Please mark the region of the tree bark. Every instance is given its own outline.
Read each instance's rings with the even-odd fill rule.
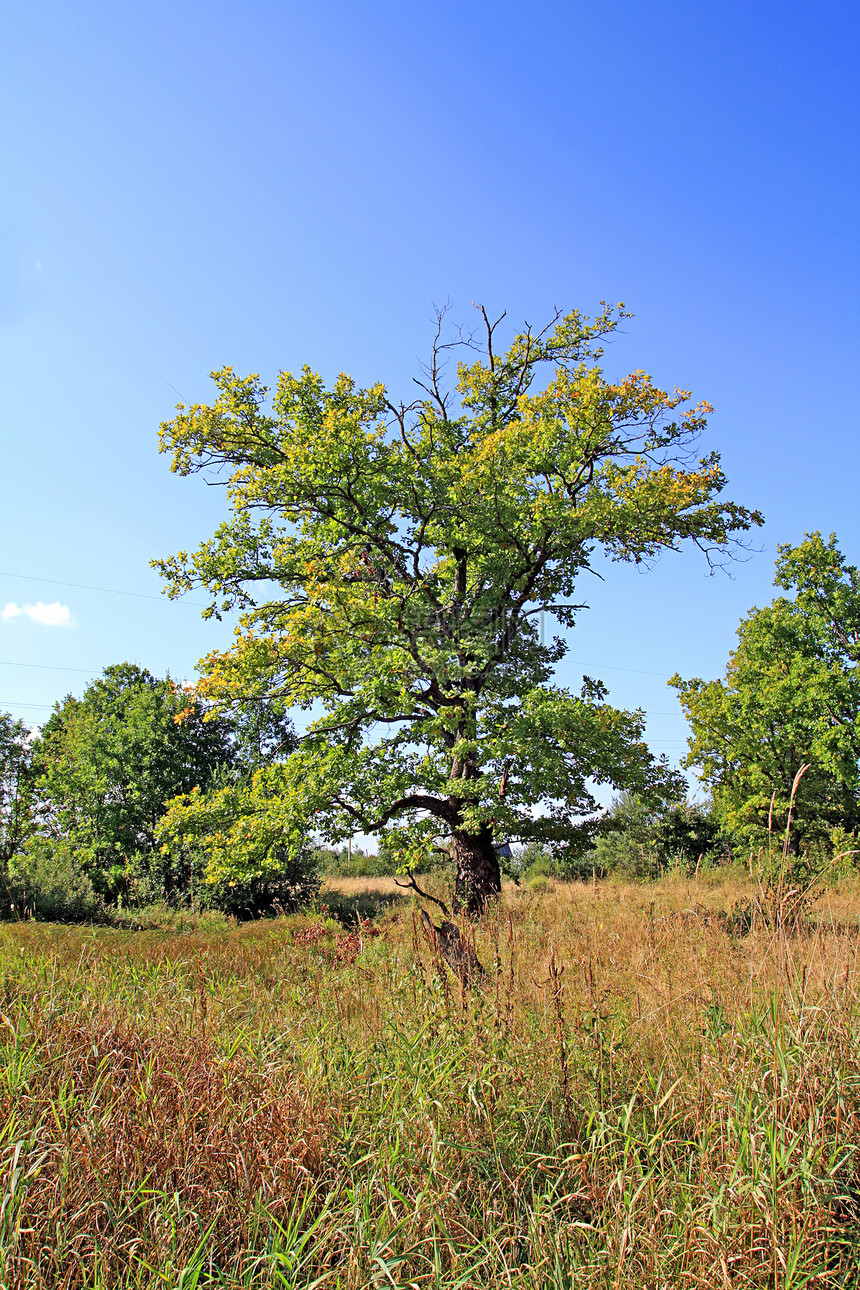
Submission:
[[[454,909],[464,908],[469,916],[479,916],[484,913],[489,902],[501,893],[501,873],[490,829],[486,826],[476,833],[470,833],[460,830],[455,831],[451,838],[451,853],[456,869],[454,900]]]

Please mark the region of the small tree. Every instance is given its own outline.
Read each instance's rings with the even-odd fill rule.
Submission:
[[[298,748],[283,764],[256,772],[234,831],[225,831],[219,862],[226,870],[262,868],[303,845],[310,828],[335,845],[353,832],[384,833],[405,866],[445,842],[455,863],[457,900],[476,913],[501,886],[494,840],[538,840],[560,854],[588,847],[588,831],[577,826],[596,809],[590,779],[655,793],[669,778],[642,741],[643,714],[612,710],[601,683],[587,679],[579,696],[552,684],[552,674],[568,647],[559,637],[544,641],[539,623],[545,611],[569,628],[583,604],[573,599],[597,552],[638,565],[689,540],[717,559],[731,550],[737,534],[760,522],[758,514],[717,498],[726,483],[715,453],[694,462],[690,449],[705,425],[707,404],[686,409],[688,393],[660,391],[641,371],[611,383],[598,368],[599,342],[627,316],[620,306],[589,322],[578,311],[517,335],[507,352],[498,352],[498,326],[482,311],[482,341],[459,335],[447,344],[440,326],[414,402],[396,403],[381,384],[361,390],[344,374],[328,389],[310,369],[280,375],[271,408],[260,379],[216,371],[217,400],[210,406],[183,407],[162,430],[162,444],[180,475],[202,471],[225,475],[232,515],[198,551],[155,562],[174,597],[198,584],[212,593],[209,615],[238,606],[243,612],[234,648],[205,659],[199,692],[215,704],[268,695],[310,711],[313,719]],[[444,359],[453,345],[463,346],[454,391],[444,385]]]
[[[31,826],[32,772],[31,761],[31,736],[25,724],[3,711],[0,715],[0,872],[6,874],[10,863],[21,851]]]
[[[720,818],[755,847],[766,841],[769,825],[781,833],[789,822],[792,787],[803,764],[810,767],[798,783],[792,821],[791,850],[796,854],[811,846],[826,846],[834,829],[854,834],[860,822],[860,571],[845,560],[832,534],[827,543],[815,532],[796,547],[779,546],[775,585],[794,592],[794,598],[780,597],[763,609],[753,609],[742,621],[723,681],[672,678],[692,728],[687,765],[698,768],[701,780],[711,789]]]
[[[617,795],[599,825],[594,850],[585,857],[575,876],[586,877],[594,870],[599,874],[618,872],[637,877],[656,877],[670,866],[681,865],[689,871],[696,870],[701,863],[731,855],[729,839],[722,833],[713,805],[683,800],[655,805],[628,791]]]
[[[60,844],[69,849],[101,895],[109,899],[122,892],[131,857],[149,857],[156,851],[156,829],[169,799],[209,783],[218,768],[233,761],[233,732],[229,721],[204,722],[204,706],[169,679],[160,679],[134,664],[126,663],[106,668],[103,676],[88,685],[81,699],[70,696],[58,704],[42,730],[35,749],[36,789],[43,846]]]

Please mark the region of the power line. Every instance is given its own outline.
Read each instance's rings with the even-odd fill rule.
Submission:
[[[44,710],[51,710],[54,705],[50,704],[42,704],[25,702],[14,700],[4,700],[0,699],[0,704],[10,707],[15,707],[32,708]]]
[[[98,674],[99,669],[87,669],[52,665],[28,663],[6,660],[0,660],[0,666],[9,666],[55,670],[83,673],[94,675]],[[610,667],[610,665],[584,664],[577,660],[571,660],[584,666],[601,667],[611,670],[629,671],[649,675],[661,676],[669,674],[645,672],[639,669],[633,669],[614,667]],[[652,711],[648,710],[646,715],[653,716],[678,716],[683,714],[676,711]],[[116,593],[121,594],[135,595],[139,593]],[[76,584],[60,584],[64,585],[78,585]]]
[[[108,594],[122,595],[135,598],[143,598],[165,603],[165,598],[147,593],[140,593],[112,588],[106,588],[88,584],[83,584],[33,575],[23,575],[0,570],[0,577],[8,577],[20,580],[44,582],[48,584],[87,590]],[[617,665],[600,664],[576,659],[566,660],[576,665],[664,678],[668,679],[672,674],[650,670],[626,667]],[[180,599],[179,602],[190,607],[201,608],[209,607],[200,603]]]
[[[0,577],[7,577],[23,580],[43,582],[48,584],[87,590],[110,594],[122,595],[135,598],[143,598],[165,603],[165,598],[147,593],[141,593],[111,588],[107,588],[32,575],[23,575],[0,570]],[[619,671],[664,678],[669,678],[672,674],[650,670],[626,667],[617,665],[599,664],[576,659],[566,660],[580,666]],[[180,599],[178,603],[197,608],[208,608],[200,603]]]
[[[0,660],[0,666],[31,668],[46,670],[55,670],[93,675],[99,675],[98,670],[71,667],[55,665],[37,664],[5,660]]]
[[[593,663],[589,663],[582,660],[572,659],[567,659],[566,661],[585,667],[599,668],[602,670],[614,670],[664,678],[669,678],[672,674],[641,669]]]
[[[42,577],[37,575],[23,575],[6,571],[0,571],[0,577],[8,577],[20,580],[41,582],[47,584],[119,595],[135,598],[143,598],[165,603],[165,597],[150,594],[97,586]],[[182,601],[178,602],[190,607],[201,608],[208,607],[197,602]]]
[[[80,668],[62,665],[36,664],[10,660],[0,660],[0,666],[16,667],[21,668],[44,670],[51,670],[96,676],[100,674],[104,669],[94,669]],[[658,711],[645,709],[645,718],[664,717],[684,718],[684,714],[679,711]],[[30,706],[43,707],[51,705],[37,705],[27,705]],[[1,700],[0,702],[11,702]]]

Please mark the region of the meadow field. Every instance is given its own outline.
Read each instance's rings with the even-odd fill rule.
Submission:
[[[141,930],[20,923],[0,927],[2,1155],[0,1169],[0,1280],[7,1288],[304,1287],[568,1288],[853,1286],[859,1283],[860,1233],[860,887],[848,883],[826,892],[801,924],[777,923],[754,905],[753,884],[717,872],[695,880],[672,876],[655,883],[539,884],[505,891],[499,907],[474,928],[475,947],[487,975],[470,991],[449,972],[422,933],[415,906],[381,880],[324,890],[319,909],[243,925],[189,918]],[[376,921],[343,926],[349,906],[376,911]]]

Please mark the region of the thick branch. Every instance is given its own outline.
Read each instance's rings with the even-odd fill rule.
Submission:
[[[361,823],[365,832],[374,833],[382,829],[393,817],[411,809],[423,810],[451,825],[455,824],[457,819],[457,809],[451,802],[426,794],[417,793],[404,795],[389,806],[374,820],[367,820],[362,812],[339,797],[334,799],[336,803],[351,816]]]

